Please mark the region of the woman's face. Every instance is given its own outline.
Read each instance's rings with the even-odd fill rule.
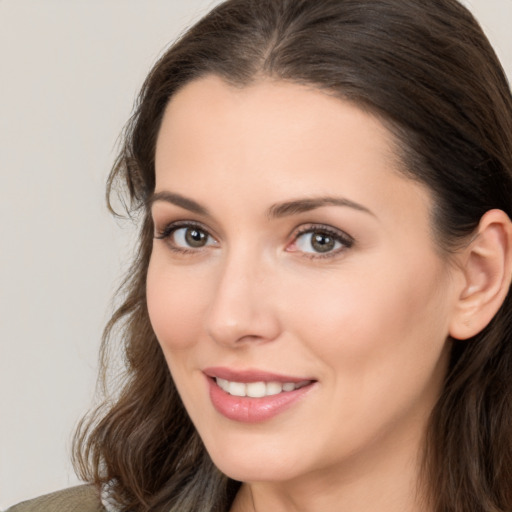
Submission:
[[[166,111],[156,147],[156,190],[152,205],[155,238],[147,279],[147,298],[151,322],[185,406],[216,465],[229,476],[242,481],[289,481],[295,478],[378,466],[381,461],[399,460],[411,462],[417,452],[428,416],[439,393],[447,361],[446,340],[456,292],[453,266],[448,265],[434,245],[430,223],[431,197],[425,188],[399,174],[390,134],[378,120],[351,104],[305,86],[264,80],[245,88],[233,88],[212,75],[189,84],[173,97]]]

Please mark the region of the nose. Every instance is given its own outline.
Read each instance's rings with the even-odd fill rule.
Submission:
[[[269,268],[264,265],[261,258],[232,256],[222,264],[213,299],[210,305],[206,319],[208,335],[217,343],[233,347],[245,346],[249,342],[266,342],[275,340],[281,331],[278,312],[273,302],[274,296],[272,292],[272,274]]]

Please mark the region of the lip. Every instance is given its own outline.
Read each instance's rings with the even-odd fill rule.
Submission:
[[[209,377],[214,378],[219,378],[235,382],[247,383],[260,381],[269,382],[273,381],[274,382],[286,383],[288,382],[297,383],[310,380],[314,381],[315,379],[307,377],[297,377],[278,374],[256,369],[240,370],[236,370],[225,367],[208,367],[203,370],[203,373]]]
[[[244,423],[258,423],[270,420],[294,405],[307,395],[316,384],[316,380],[302,377],[294,377],[271,373],[265,371],[255,370],[238,371],[227,368],[216,367],[203,370],[208,384],[210,399],[214,408],[222,415],[231,420]],[[262,381],[266,382],[297,383],[307,381],[312,382],[295,390],[258,398],[233,396],[221,389],[215,381],[216,377],[231,381],[245,383]]]

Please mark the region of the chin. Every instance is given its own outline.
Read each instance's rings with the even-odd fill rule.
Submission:
[[[234,480],[246,482],[279,481],[286,481],[298,476],[300,472],[299,460],[290,460],[283,451],[277,451],[269,447],[263,448],[255,442],[251,448],[243,449],[233,446],[229,449],[219,447],[208,451],[214,463],[219,470],[230,478]]]
[[[261,464],[245,464],[239,460],[232,464],[228,461],[223,460],[217,461],[213,460],[215,464],[222,473],[234,480],[244,482],[278,482],[289,481],[298,475],[291,474],[289,468],[285,468],[275,467],[275,463]]]

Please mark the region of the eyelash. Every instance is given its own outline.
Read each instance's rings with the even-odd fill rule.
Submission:
[[[320,259],[331,258],[336,256],[353,246],[355,240],[349,235],[341,231],[325,225],[317,224],[310,224],[299,229],[293,235],[293,239],[290,245],[295,244],[300,237],[306,234],[317,232],[331,237],[334,241],[339,243],[342,247],[327,252],[323,254],[318,252],[292,251],[287,252],[301,252],[304,257],[311,259]],[[154,238],[160,240],[167,240],[169,248],[173,251],[180,254],[196,254],[204,248],[187,248],[175,245],[171,240],[172,235],[178,230],[184,228],[195,228],[204,233],[209,237],[213,238],[209,231],[199,223],[188,221],[172,222],[156,233]]]

